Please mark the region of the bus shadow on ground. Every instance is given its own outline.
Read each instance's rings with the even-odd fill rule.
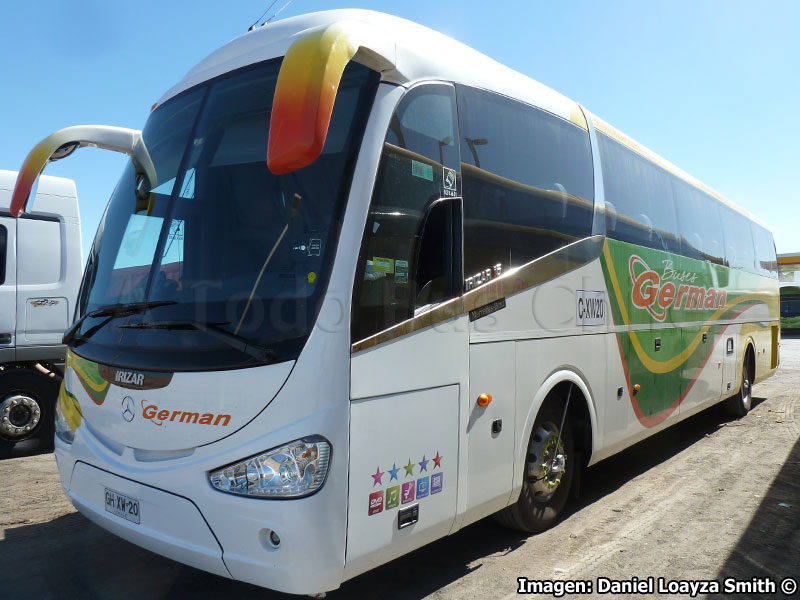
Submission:
[[[189,598],[203,599],[230,597],[244,600],[265,598],[265,589],[223,578],[181,564],[138,547],[107,532],[75,512],[44,523],[5,530],[5,540],[0,541],[0,563],[10,568],[3,575],[4,598],[36,598],[40,600],[72,599],[101,600]],[[298,597],[267,592],[266,597],[293,598]]]
[[[718,404],[660,432],[583,471],[579,499],[568,504],[564,519],[612,493],[634,478],[646,472],[689,448],[706,436],[712,435],[734,419],[725,414],[722,405]],[[752,397],[752,409],[767,399]]]
[[[9,598],[109,600],[187,598],[198,600],[230,597],[238,600],[297,599],[303,596],[288,595],[216,576],[181,564],[150,552],[114,536],[75,512],[49,522],[7,529],[0,545],[0,563],[9,567],[3,578],[3,587]],[[328,594],[328,598],[418,598],[428,595],[480,567],[469,564],[486,557],[511,552],[525,542],[526,535],[501,528],[489,519],[481,521],[452,536],[431,544],[343,584],[341,588]]]
[[[116,537],[74,512],[49,522],[7,529],[0,545],[0,563],[10,567],[3,586],[9,597],[35,597],[39,600],[67,598],[106,599],[154,599],[190,597],[199,600],[228,596],[241,600],[275,598],[298,598],[209,574],[159,556]],[[344,583],[340,589],[328,594],[328,598],[371,598],[408,599],[424,597],[479,569],[487,559],[512,553],[526,543],[529,535],[506,529],[488,517],[452,535],[437,541]],[[618,489],[633,478],[683,451],[725,424],[721,411],[711,408],[642,442],[586,471],[583,477],[580,498],[569,505],[565,518]],[[737,567],[739,554],[735,552],[729,562],[733,572]],[[798,477],[796,461],[793,472],[785,477]],[[754,406],[764,399],[754,398]]]
[[[777,586],[774,594],[767,593],[758,597],[768,597],[787,598],[791,596],[781,591],[780,581],[788,576],[800,581],[800,502],[800,439],[793,447],[781,470],[774,480],[744,533],[715,578],[721,582],[728,578],[751,579],[755,577],[771,579]]]

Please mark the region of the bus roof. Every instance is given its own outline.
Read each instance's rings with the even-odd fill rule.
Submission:
[[[158,101],[158,105],[187,89],[226,72],[285,54],[296,37],[310,28],[329,25],[343,21],[353,21],[365,24],[372,30],[377,30],[381,38],[393,40],[396,52],[394,69],[382,72],[382,80],[405,85],[429,79],[447,80],[490,90],[531,104],[571,121],[582,128],[587,128],[583,111],[577,103],[546,86],[437,31],[402,18],[374,11],[358,9],[344,9],[318,12],[289,18],[266,25],[237,37],[208,56],[194,67]],[[695,178],[594,115],[587,113],[597,129],[657,164],[668,171],[766,228],[762,221]]]

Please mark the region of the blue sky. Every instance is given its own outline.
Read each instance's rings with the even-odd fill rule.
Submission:
[[[392,13],[442,31],[583,104],[587,108],[761,218],[774,230],[778,253],[799,251],[800,194],[796,175],[800,169],[800,128],[796,111],[800,94],[800,2],[785,0],[766,3],[708,0],[653,2],[607,0],[603,2],[524,1],[499,3],[463,1],[330,2],[295,0],[278,18],[329,8],[362,7]],[[139,0],[129,3],[100,0],[13,2],[4,8],[4,33],[0,40],[3,85],[0,100],[0,169],[17,170],[31,147],[51,132],[68,125],[92,123],[142,128],[152,104],[193,65],[225,42],[243,33],[271,2],[259,0]],[[125,161],[121,155],[84,148],[69,159],[49,166],[45,173],[75,178],[82,205],[84,259],[101,215]]]

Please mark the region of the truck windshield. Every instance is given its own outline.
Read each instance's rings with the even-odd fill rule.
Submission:
[[[178,371],[238,368],[297,357],[316,319],[327,285],[349,184],[367,116],[379,80],[378,74],[356,63],[349,63],[340,85],[322,155],[308,167],[278,177],[267,170],[266,155],[272,100],[281,62],[277,59],[229,73],[179,94],[155,110],[146,123],[142,136],[155,168],[157,181],[149,181],[129,162],[111,198],[90,252],[79,301],[78,317],[102,306],[136,304],[152,307],[142,311],[124,311],[113,317],[89,317],[77,329],[70,345],[85,358],[131,368]],[[209,327],[158,327],[159,323],[194,322],[234,333],[255,346],[270,350],[263,361],[209,334]]]

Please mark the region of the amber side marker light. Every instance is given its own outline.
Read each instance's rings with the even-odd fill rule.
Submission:
[[[492,399],[492,395],[488,394],[482,394],[478,397],[477,404],[482,407],[488,406],[491,403]]]

